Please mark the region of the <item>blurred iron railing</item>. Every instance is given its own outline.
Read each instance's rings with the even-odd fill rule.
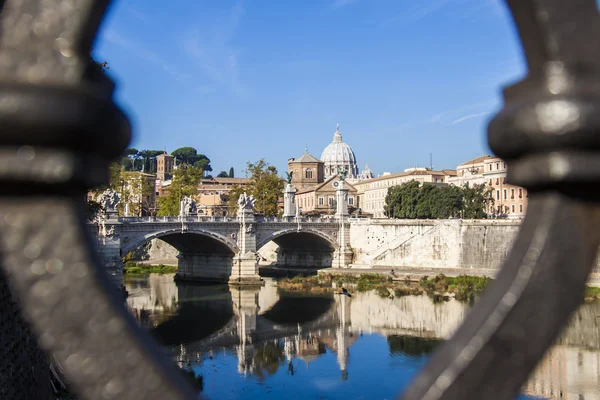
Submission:
[[[108,0],[8,0],[3,11],[0,44],[0,174],[3,190],[0,200],[0,249],[5,280],[39,340],[40,347],[58,359],[76,390],[84,399],[189,399],[197,397],[157,346],[132,320],[101,268],[85,225],[86,213],[82,200],[88,188],[108,181],[107,164],[123,151],[130,139],[128,118],[112,102],[113,85],[89,60],[90,48]],[[529,69],[528,77],[504,90],[505,106],[489,125],[489,141],[493,151],[509,164],[508,182],[528,188],[530,205],[517,241],[501,272],[452,339],[442,345],[402,397],[408,399],[512,399],[579,303],[598,247],[600,217],[596,187],[600,172],[600,136],[595,132],[600,121],[598,73],[600,26],[595,0],[507,0],[521,37]],[[3,328],[19,318],[3,307],[1,315]],[[26,361],[2,359],[0,373],[11,363]],[[16,331],[2,329],[3,341]],[[11,385],[11,377],[5,374],[1,383]]]

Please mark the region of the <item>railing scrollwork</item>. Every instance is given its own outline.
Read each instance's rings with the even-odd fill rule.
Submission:
[[[128,120],[112,100],[113,84],[89,61],[89,51],[108,0],[8,0],[3,8],[0,50],[0,180],[4,188],[0,201],[0,250],[2,267],[13,294],[38,337],[40,346],[59,360],[75,390],[85,399],[193,399],[196,395],[149,336],[134,323],[101,267],[85,225],[84,192],[90,187],[108,181],[108,163],[122,152],[131,138]],[[489,141],[492,149],[509,163],[508,181],[530,190],[530,206],[515,246],[493,285],[487,290],[452,339],[442,345],[404,395],[404,399],[509,399],[514,397],[579,302],[600,241],[600,212],[595,185],[600,177],[599,102],[600,22],[595,0],[508,0],[523,44],[529,69],[526,79],[504,90],[505,106],[489,125]]]

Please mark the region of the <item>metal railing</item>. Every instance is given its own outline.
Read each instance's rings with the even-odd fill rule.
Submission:
[[[0,46],[0,130],[0,174],[3,190],[0,200],[0,245],[4,276],[25,317],[38,337],[41,348],[58,359],[75,390],[85,399],[193,399],[196,395],[149,336],[135,324],[102,269],[85,227],[84,191],[108,180],[108,163],[123,151],[130,139],[128,120],[112,101],[113,84],[89,62],[90,47],[108,2],[103,0],[8,0],[3,10]],[[508,182],[528,188],[530,205],[517,241],[502,270],[453,337],[438,348],[428,364],[404,394],[403,399],[512,399],[580,302],[600,239],[600,216],[596,186],[600,173],[599,142],[595,123],[600,123],[598,74],[600,31],[598,11],[595,0],[507,0],[521,37],[529,69],[528,77],[504,90],[505,106],[489,125],[490,148],[509,164]],[[0,385],[6,398],[24,398],[8,374],[0,374]],[[0,315],[3,327],[20,317],[3,310]],[[3,357],[0,372],[10,363],[29,362],[24,357],[12,360]],[[3,343],[15,331],[2,329]]]

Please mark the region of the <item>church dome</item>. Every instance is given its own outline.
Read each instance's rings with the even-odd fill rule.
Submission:
[[[356,163],[356,158],[354,153],[350,146],[342,141],[342,135],[337,125],[333,140],[324,150],[321,156],[321,160],[324,162],[325,176],[326,179],[333,175],[337,174],[339,169],[347,171],[347,178],[358,178],[358,167]]]
[[[364,180],[371,179],[375,177],[372,171],[369,167],[367,163],[365,167],[359,176],[359,180]]]

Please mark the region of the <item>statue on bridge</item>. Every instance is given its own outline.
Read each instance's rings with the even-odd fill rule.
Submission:
[[[245,192],[239,196],[238,203],[238,213],[242,213],[245,211],[253,211],[254,209],[256,200],[253,195],[248,196]]]
[[[289,172],[286,172],[286,179],[288,184],[291,184],[292,183],[293,173],[294,175],[293,171]]]
[[[192,198],[188,196],[185,196],[181,202],[181,209],[180,213],[182,216],[186,216],[193,215],[197,214],[197,206],[196,201]]]
[[[120,196],[117,192],[112,189],[108,188],[99,196],[98,201],[103,207],[105,211],[116,211],[117,206],[120,202]]]
[[[338,169],[338,173],[341,182],[344,182],[346,178],[348,172],[346,170]]]

